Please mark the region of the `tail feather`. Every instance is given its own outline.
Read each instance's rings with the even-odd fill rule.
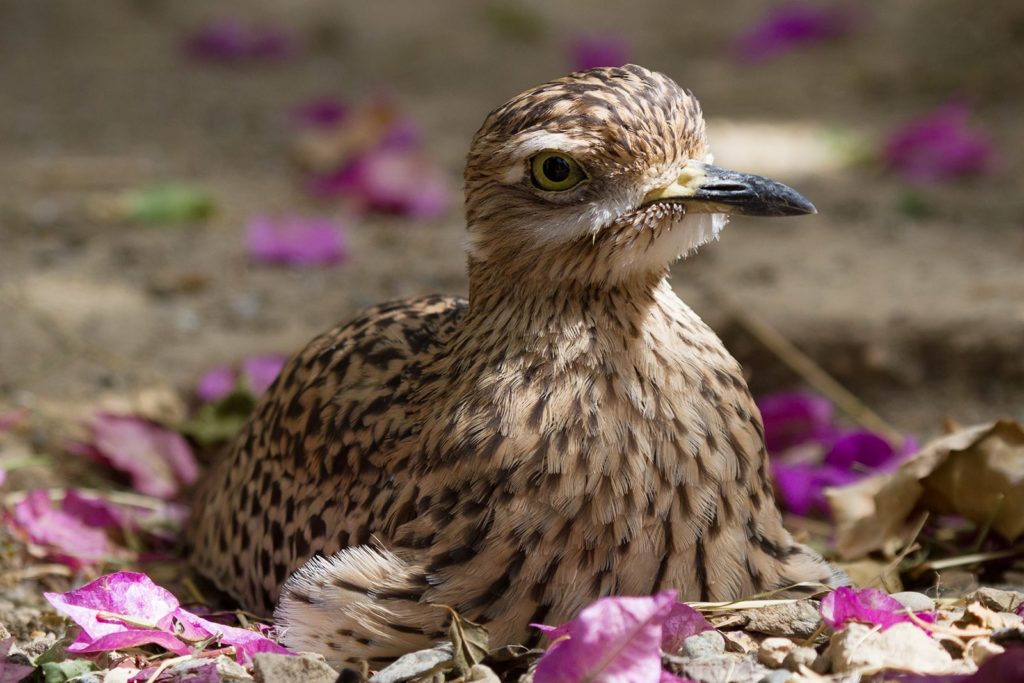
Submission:
[[[427,584],[422,569],[403,560],[390,551],[365,546],[346,549],[328,558],[319,556],[312,558],[284,583],[275,616],[282,641],[288,647],[322,654],[330,664],[339,667],[365,661],[373,663],[385,662],[412,651],[429,647],[444,637],[449,612],[439,606],[421,602]]]

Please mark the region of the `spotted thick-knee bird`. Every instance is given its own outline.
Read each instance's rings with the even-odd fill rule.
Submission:
[[[677,589],[684,600],[732,599],[805,581],[830,581],[833,569],[784,530],[773,498],[761,419],[739,366],[716,336],[668,286],[669,265],[717,237],[729,214],[778,216],[814,213],[812,204],[784,184],[713,166],[697,99],[664,75],[630,65],[579,72],[526,91],[489,114],[473,139],[465,170],[469,299],[435,296],[384,304],[319,336],[289,362],[205,486],[192,527],[193,565],[250,609],[265,613],[274,608],[287,645],[323,653],[332,663],[385,660],[445,638],[449,607],[489,627],[494,645],[526,641],[535,622],[562,623],[599,596]]]

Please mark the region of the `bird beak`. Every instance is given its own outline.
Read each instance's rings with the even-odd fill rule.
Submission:
[[[810,214],[818,213],[816,208],[803,196],[788,186],[764,177],[742,173],[695,161],[689,161],[680,176],[668,186],[651,191],[644,198],[643,205],[659,202],[682,203],[690,213],[719,213],[771,217]]]

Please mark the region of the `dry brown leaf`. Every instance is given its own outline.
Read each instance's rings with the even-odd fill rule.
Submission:
[[[1014,421],[1001,420],[992,423],[970,427],[931,442],[891,473],[874,476],[848,486],[826,489],[826,494],[837,527],[836,546],[842,559],[857,559],[877,549],[892,557],[907,540],[912,512],[919,504],[935,512],[963,515],[981,525],[992,523],[992,528],[1012,542],[1024,532],[1024,428]]]

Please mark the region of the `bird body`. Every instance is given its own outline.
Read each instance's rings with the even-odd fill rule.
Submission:
[[[676,589],[689,600],[727,600],[804,581],[829,581],[833,570],[786,533],[773,499],[761,420],[738,365],[711,330],[675,295],[667,281],[669,264],[718,234],[730,209],[769,215],[806,212],[810,204],[784,186],[710,167],[697,101],[664,76],[633,66],[573,74],[525,93],[492,113],[474,139],[466,170],[470,299],[437,296],[380,306],[318,337],[287,365],[201,494],[193,526],[193,564],[249,608],[275,612],[287,645],[323,653],[333,663],[386,660],[444,638],[449,607],[489,627],[494,645],[527,641],[530,622],[562,623],[599,596]]]

